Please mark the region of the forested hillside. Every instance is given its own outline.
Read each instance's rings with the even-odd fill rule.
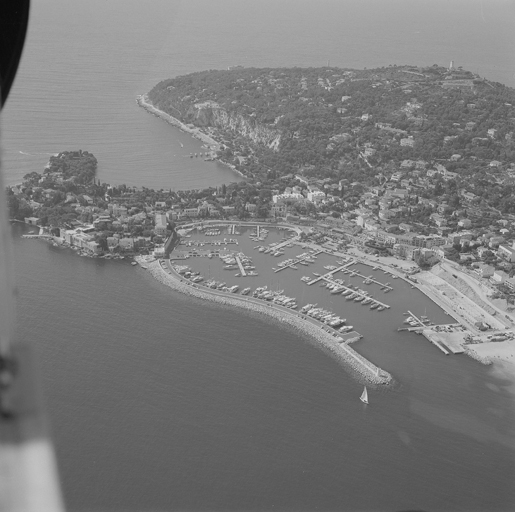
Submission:
[[[393,168],[405,160],[448,160],[447,169],[467,175],[474,173],[492,161],[508,162],[515,161],[514,117],[515,90],[498,83],[493,83],[460,68],[449,70],[435,65],[431,67],[393,66],[370,70],[356,70],[333,68],[286,68],[274,69],[238,68],[225,71],[204,71],[162,81],[149,92],[148,97],[155,106],[186,123],[191,123],[204,128],[225,144],[220,157],[234,164],[247,175],[256,177],[269,170],[278,175],[296,172],[301,168],[314,169],[318,175],[346,172],[352,175],[361,169],[380,171]]]

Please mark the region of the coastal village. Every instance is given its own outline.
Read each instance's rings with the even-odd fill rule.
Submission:
[[[415,94],[421,83],[413,80],[402,85],[401,94],[407,96],[401,109],[409,124],[403,130],[367,111],[352,119],[354,129],[327,138],[324,151],[331,153],[335,147],[353,140],[353,169],[348,171],[351,159],[344,160],[337,173],[324,172],[313,164],[300,165],[292,172],[245,172],[246,164],[251,170],[249,150],[231,146],[231,165],[245,176],[242,180],[201,190],[157,190],[101,183],[96,177],[96,159],[86,151],[66,151],[52,157],[43,172],[26,174],[23,183],[7,188],[11,218],[35,227],[28,237],[47,238],[51,243],[72,248],[80,254],[107,259],[139,257],[138,262],[185,260],[195,255],[186,238],[191,229],[210,227],[218,231],[226,246],[237,226],[291,229],[295,243],[313,252],[332,254],[346,262],[352,258],[376,268],[387,269],[396,278],[402,278],[423,291],[459,321],[459,327],[446,334],[446,329],[430,328],[421,318],[410,316],[412,330],[421,331],[438,346],[458,346],[450,339],[461,333],[457,344],[473,343],[476,358],[488,362],[496,357],[508,361],[514,355],[515,297],[515,209],[512,192],[515,185],[515,165],[511,151],[515,129],[512,105],[504,101],[503,108],[510,113],[497,123],[484,124],[481,102],[472,98],[479,78],[451,68],[440,85],[443,91],[458,92],[468,117],[465,123],[453,123],[454,135],[442,135],[442,145],[453,145],[463,137],[471,138],[468,146],[451,152],[447,158],[404,158],[386,162],[377,156],[387,145],[402,148],[401,156],[411,155],[425,121]],[[205,152],[227,161],[229,142],[208,144],[217,131],[204,129]],[[348,114],[351,97],[341,97],[338,115]],[[320,79],[318,86],[330,91],[338,83]],[[489,147],[482,159],[470,148]],[[478,346],[497,343],[498,350],[481,350]],[[370,83],[374,88],[385,87],[384,79]],[[367,138],[362,133],[369,129],[375,136]],[[471,168],[482,170],[469,177]],[[183,124],[188,132],[194,126]],[[489,159],[493,151],[498,158]],[[179,268],[168,267],[168,273]]]

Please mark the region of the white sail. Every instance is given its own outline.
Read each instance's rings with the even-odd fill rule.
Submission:
[[[360,399],[363,403],[368,404],[368,394],[367,389],[365,386],[362,395],[361,394]]]

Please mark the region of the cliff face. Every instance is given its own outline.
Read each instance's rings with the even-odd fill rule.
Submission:
[[[191,105],[186,114],[187,121],[201,127],[206,126],[232,131],[246,138],[251,140],[256,144],[265,145],[273,150],[278,151],[281,138],[281,132],[259,124],[254,121],[236,113],[231,113],[215,104],[210,103]]]

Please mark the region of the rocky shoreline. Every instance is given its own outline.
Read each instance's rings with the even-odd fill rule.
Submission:
[[[145,265],[151,275],[161,283],[187,295],[214,302],[223,305],[234,306],[271,317],[316,341],[317,345],[335,359],[361,383],[378,387],[390,386],[394,385],[394,379],[389,373],[377,367],[347,345],[341,345],[330,335],[326,333],[316,326],[286,311],[281,311],[273,307],[259,304],[249,300],[209,292],[182,281],[167,273],[161,266],[160,261],[147,262],[144,258],[138,257],[137,260],[141,265]]]
[[[464,348],[464,353],[469,357],[477,361],[482,364],[487,365],[492,365],[493,361],[488,357],[479,355],[473,348],[473,345],[465,345]]]
[[[218,151],[220,148],[220,143],[205,133],[199,128],[192,128],[180,121],[180,120],[157,108],[151,103],[147,95],[139,95],[136,99],[137,104],[148,112],[153,114],[184,132],[189,134],[208,145],[212,151]],[[214,158],[228,167],[242,177],[246,177],[241,171],[237,170],[235,166],[217,158]]]

